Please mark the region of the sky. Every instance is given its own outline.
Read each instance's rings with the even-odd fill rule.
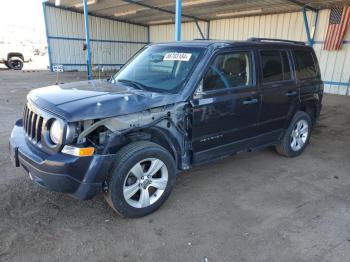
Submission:
[[[0,0],[0,8],[1,12],[0,19],[0,43],[35,45],[41,46],[42,45],[46,45],[46,40],[44,20],[41,0]]]

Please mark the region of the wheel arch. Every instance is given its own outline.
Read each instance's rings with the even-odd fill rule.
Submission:
[[[18,52],[12,52],[8,53],[7,57],[7,61],[8,61],[13,57],[17,57],[21,59],[23,60],[21,61],[24,61],[24,57],[22,53]]]
[[[316,97],[306,100],[299,102],[301,103],[295,104],[290,108],[288,115],[288,120],[286,128],[288,127],[294,116],[298,111],[302,111],[308,114],[310,117],[312,121],[312,123],[313,125],[317,117],[318,107],[319,101]]]

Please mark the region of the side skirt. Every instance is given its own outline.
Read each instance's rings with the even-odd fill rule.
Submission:
[[[199,165],[199,164],[211,162],[211,161],[221,159],[226,157],[243,151],[246,152],[254,151],[259,149],[278,144],[280,138],[284,131],[284,129],[280,129],[275,131],[267,133],[250,138],[233,142],[228,144],[219,146],[202,151],[198,152],[194,152],[193,156],[193,160],[192,164],[195,165]]]

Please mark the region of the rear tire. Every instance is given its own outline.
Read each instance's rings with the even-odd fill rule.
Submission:
[[[22,70],[24,64],[22,59],[18,57],[11,57],[7,62],[7,64],[6,64],[8,68],[15,70]]]
[[[309,143],[310,135],[311,131],[312,123],[310,116],[306,113],[302,111],[298,111],[294,116],[282,139],[280,144],[276,146],[276,151],[280,154],[287,157],[295,157],[301,154]]]
[[[108,179],[108,190],[104,195],[109,205],[122,216],[132,218],[141,217],[149,214],[157,210],[166,200],[170,194],[175,183],[176,177],[176,167],[175,162],[171,154],[164,148],[152,142],[144,141],[140,141],[129,144],[124,147],[117,153],[115,163]]]

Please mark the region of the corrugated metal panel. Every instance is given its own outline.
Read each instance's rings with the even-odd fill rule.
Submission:
[[[214,20],[210,22],[210,38],[214,39],[233,40],[245,40],[250,37],[262,37],[279,38],[302,41],[306,41],[306,38],[302,13],[300,12],[295,12],[293,13],[277,14],[261,16],[253,16],[237,18]],[[307,13],[309,20],[312,18],[312,12]]]
[[[325,38],[328,22],[330,10],[323,10],[319,12],[319,17],[317,27],[315,34],[315,39],[316,43],[314,46],[315,51],[318,57],[323,80],[336,83],[349,83],[350,81],[350,38],[350,30],[348,30],[345,40],[348,44],[344,44],[341,50],[337,51],[331,51],[323,50],[323,42]],[[325,92],[329,93],[345,95],[345,94],[350,95],[350,86],[340,85],[325,84]]]
[[[263,37],[280,38],[303,41],[306,41],[306,38],[302,13],[300,12],[296,12],[292,13],[278,14],[273,15],[257,16],[253,16],[237,18],[214,20],[210,21],[210,39],[236,40],[244,40],[250,37]],[[174,24],[169,24],[167,25],[158,25],[150,26],[150,36],[151,42],[155,42],[170,41],[174,40]],[[182,26],[182,37],[184,40],[188,40],[196,38],[200,38],[200,34],[197,29],[195,23],[184,23]],[[207,23],[203,22],[200,22],[201,28],[205,35],[207,31]],[[312,17],[312,12],[308,12],[309,21]]]
[[[106,70],[118,68],[118,64],[123,64],[134,54],[146,44],[148,36],[148,29],[146,27],[90,16],[89,20],[92,56],[92,64],[103,64]],[[76,12],[72,12],[53,7],[46,7],[48,23],[49,43],[51,48],[52,64],[63,64],[66,70],[86,70],[86,51],[83,51],[83,47],[85,36],[84,19],[82,14]],[[112,42],[114,41],[126,41],[126,43]],[[101,43],[99,40],[105,40]]]
[[[150,26],[150,41],[153,42],[157,42],[174,41],[175,37],[174,24],[168,24],[166,25],[156,25]],[[183,23],[181,28],[182,30],[182,39],[185,40],[201,39],[202,38],[200,33],[195,23],[193,22],[185,22],[187,23]],[[205,22],[198,22],[199,25],[205,37],[207,37],[207,23]]]

